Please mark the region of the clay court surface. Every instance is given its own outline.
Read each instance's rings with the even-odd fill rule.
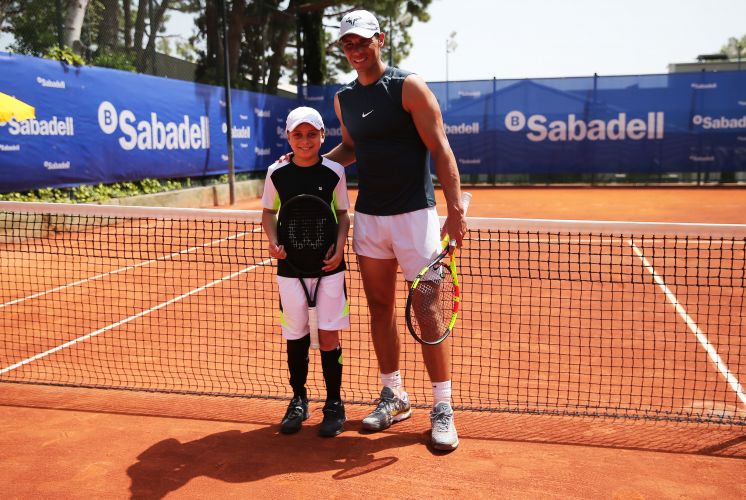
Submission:
[[[460,411],[456,416],[462,445],[453,453],[443,455],[427,447],[429,426],[427,410],[416,409],[412,418],[378,434],[362,434],[359,423],[370,407],[349,404],[347,431],[336,438],[323,440],[315,435],[321,418],[321,403],[312,403],[312,416],[297,436],[278,435],[277,426],[287,402],[263,399],[184,396],[137,392],[69,388],[9,383],[0,385],[0,497],[7,498],[247,498],[264,494],[279,498],[331,498],[367,497],[406,498],[438,496],[478,498],[499,497],[522,498],[746,498],[746,428],[741,426]],[[469,216],[498,217],[721,223],[746,224],[746,190],[734,188],[468,188],[474,195]],[[259,209],[259,200],[240,202],[235,208]]]

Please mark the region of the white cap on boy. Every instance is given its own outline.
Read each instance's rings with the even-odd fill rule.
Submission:
[[[324,125],[322,117],[316,109],[308,107],[298,107],[291,111],[287,117],[286,126],[286,131],[291,132],[298,126],[303,123],[308,123],[318,130],[324,129]]]

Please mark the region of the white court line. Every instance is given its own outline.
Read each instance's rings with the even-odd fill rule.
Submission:
[[[250,233],[243,232],[228,237],[212,241],[202,245],[192,247],[153,259],[145,261],[135,264],[92,276],[73,282],[62,285],[24,297],[18,298],[5,303],[0,304],[0,309],[29,300],[44,296],[44,295],[56,292],[92,281],[98,280],[113,275],[148,265],[158,261],[168,260],[180,255],[189,253],[230,240],[240,238]],[[262,230],[258,227],[251,232],[256,232]]]
[[[188,292],[161,303],[149,309],[140,312],[95,331],[87,334],[21,361],[0,370],[0,375],[18,368],[66,348],[87,340],[107,331],[111,330],[134,320],[147,315],[162,308],[228,280],[232,279],[247,272],[269,263],[272,259],[266,259],[258,264],[250,266],[194,289]]]
[[[608,236],[593,238],[582,238],[576,239],[566,236],[563,238],[551,238],[547,237],[543,238],[518,237],[504,238],[481,238],[467,239],[466,241],[509,243],[549,243],[572,244],[610,244],[618,241],[625,240],[629,241],[627,236]],[[695,246],[708,246],[714,249],[726,247],[746,246],[746,241],[736,240],[722,240],[718,239],[706,240],[682,240],[677,241],[673,246],[668,246],[668,248]],[[642,238],[637,240],[643,243],[659,243],[664,242],[664,238]]]
[[[719,355],[714,347],[710,344],[706,335],[701,330],[696,323],[688,314],[685,309],[678,301],[676,297],[671,291],[646,258],[642,252],[632,240],[628,240],[628,243],[632,248],[635,253],[641,260],[647,271],[653,276],[655,281],[664,293],[679,315],[684,321],[691,332],[694,333],[698,341],[704,348],[710,359],[716,366],[719,372],[734,391],[741,402],[746,406],[746,395],[741,384],[738,380],[736,376],[731,373],[725,363]]]

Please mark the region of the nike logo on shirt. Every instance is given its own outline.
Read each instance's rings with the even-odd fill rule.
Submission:
[[[370,110],[370,111],[366,113],[367,112],[362,113],[362,117],[364,118],[371,114],[374,110]]]

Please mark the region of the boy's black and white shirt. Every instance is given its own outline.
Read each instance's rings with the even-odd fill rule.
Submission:
[[[292,161],[276,162],[268,168],[262,199],[262,208],[279,211],[281,205],[293,197],[300,194],[309,194],[317,196],[330,205],[332,211],[343,210],[349,210],[349,200],[347,192],[345,172],[343,166],[324,157],[320,157],[320,161],[313,166],[301,167],[295,165]],[[278,263],[278,276],[295,277],[294,272],[280,259]],[[328,275],[346,270],[344,259],[339,267],[333,271],[324,274]]]

